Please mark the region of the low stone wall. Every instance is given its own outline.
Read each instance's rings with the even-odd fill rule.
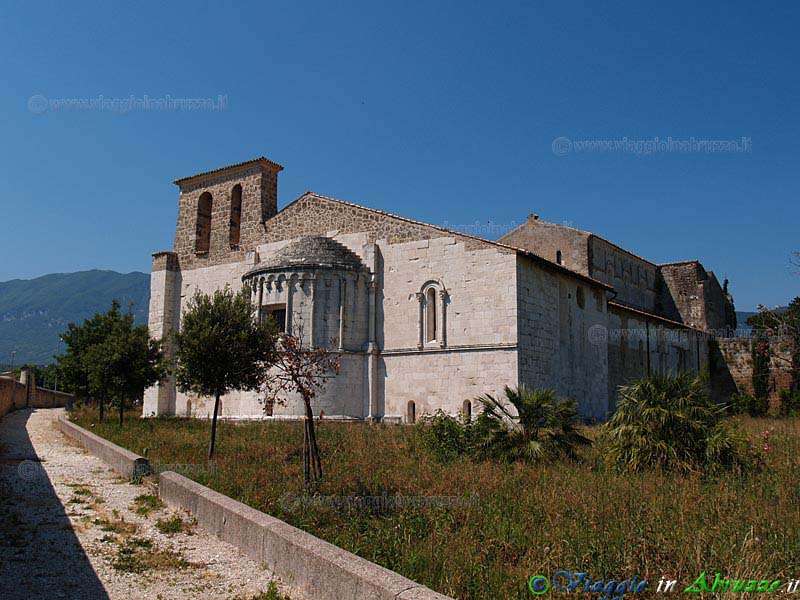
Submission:
[[[37,387],[29,402],[28,407],[33,408],[44,408],[67,407],[71,407],[73,396],[62,392]]]
[[[16,381],[12,377],[0,376],[0,418],[21,404],[23,407],[26,396],[26,386]]]
[[[236,547],[253,559],[270,567],[276,575],[317,600],[452,600],[402,576],[311,535],[271,516],[256,510],[173,472],[163,472],[159,478],[159,495],[169,506],[190,512],[197,520],[198,525]],[[62,416],[58,422],[61,430],[124,476],[153,473],[147,460],[72,423]]]
[[[271,568],[279,577],[317,600],[452,600],[393,572],[377,565],[266,514],[256,510],[173,472],[163,472],[159,480],[159,496],[170,506],[188,511],[194,516],[201,527],[237,547],[251,558]]]
[[[73,399],[72,395],[34,386],[33,379],[29,378],[22,382],[16,381],[10,374],[0,376],[0,417],[17,408],[50,408],[70,406]]]
[[[62,415],[58,422],[61,431],[78,442],[110,466],[122,476],[131,478],[138,475],[150,475],[152,471],[148,460],[110,442],[69,421]]]

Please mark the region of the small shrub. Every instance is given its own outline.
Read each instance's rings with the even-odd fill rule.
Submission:
[[[779,396],[780,403],[779,408],[779,414],[784,417],[797,415],[800,411],[800,390],[792,392],[790,389],[781,389]]]
[[[191,533],[191,528],[190,524],[186,522],[178,515],[176,515],[166,520],[159,519],[156,523],[156,528],[162,533],[166,535],[172,535],[184,532]]]
[[[416,426],[421,446],[428,450],[436,458],[442,462],[448,462],[468,454],[471,449],[471,423],[467,416],[453,417],[440,409],[433,415],[426,415],[421,418]]]
[[[163,508],[164,504],[157,496],[148,494],[143,494],[138,496],[134,500],[134,504],[131,508],[136,514],[147,517],[151,512]]]
[[[99,527],[104,532],[111,532],[122,535],[129,535],[135,533],[138,529],[136,523],[128,523],[121,519],[115,520],[111,520],[105,517],[101,518],[96,518],[93,522],[93,524]]]
[[[734,395],[732,399],[733,412],[737,414],[745,414],[754,417],[762,417],[766,416],[769,410],[769,399],[766,397],[759,398],[747,393],[740,393]]]
[[[119,547],[115,557],[111,561],[111,565],[114,569],[122,572],[137,573],[166,570],[183,569],[200,565],[189,561],[180,553],[171,548],[160,548],[156,546],[149,540],[138,538],[130,538]]]
[[[245,598],[240,596],[237,600],[291,600],[289,596],[284,595],[280,593],[276,583],[274,581],[270,583],[267,592],[262,592],[256,595]]]
[[[653,467],[682,471],[714,471],[722,467],[747,466],[749,462],[746,440],[723,419],[723,409],[709,398],[704,379],[687,373],[672,377],[656,376],[644,378],[620,389],[620,400],[616,412],[604,428],[601,440],[608,461],[620,469],[637,471]]]

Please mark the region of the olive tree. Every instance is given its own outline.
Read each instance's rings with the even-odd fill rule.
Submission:
[[[251,301],[250,287],[245,287],[237,294],[227,287],[210,295],[198,292],[191,298],[182,319],[179,331],[174,334],[174,351],[176,383],[180,390],[214,398],[214,404],[209,452],[210,460],[214,454],[220,398],[231,390],[258,390],[264,382],[265,366],[271,364],[274,356],[276,334],[271,322],[261,323],[256,316]]]

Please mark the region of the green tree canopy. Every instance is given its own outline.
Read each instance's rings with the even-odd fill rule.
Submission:
[[[63,355],[56,357],[65,383],[79,398],[95,398],[99,402],[101,422],[104,415],[104,407],[107,401],[119,407],[121,425],[123,420],[125,403],[142,396],[144,389],[162,378],[166,372],[165,361],[160,342],[150,338],[146,325],[135,326],[133,312],[121,313],[119,301],[114,300],[108,312],[96,314],[81,325],[69,324],[67,330],[62,336],[67,348]]]
[[[209,296],[198,292],[189,302],[182,319],[180,330],[174,334],[176,364],[175,371],[177,387],[182,391],[215,398],[209,458],[213,457],[220,397],[230,391],[259,389],[264,382],[269,365],[273,362],[276,334],[271,321],[261,322],[256,318],[250,299],[250,290],[246,287],[237,294],[227,287]]]

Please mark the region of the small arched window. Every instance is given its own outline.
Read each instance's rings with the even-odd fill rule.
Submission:
[[[242,211],[242,186],[238,184],[233,187],[231,194],[231,203],[229,243],[231,248],[238,248],[240,241],[241,213]]]
[[[466,419],[471,419],[472,413],[472,405],[470,401],[471,400],[465,400],[463,404],[463,408],[462,410],[463,414],[468,418]]]
[[[431,342],[436,340],[437,334],[437,317],[436,294],[436,290],[434,287],[430,287],[425,294],[425,338],[426,342]]]
[[[407,407],[407,422],[413,425],[416,421],[416,407],[414,401],[409,401]]]
[[[204,192],[198,199],[196,227],[196,234],[195,253],[208,253],[210,248],[211,223],[212,215],[212,197],[209,192]]]
[[[557,264],[562,265],[563,265],[563,259],[561,250],[557,250],[556,255],[556,260]]]

